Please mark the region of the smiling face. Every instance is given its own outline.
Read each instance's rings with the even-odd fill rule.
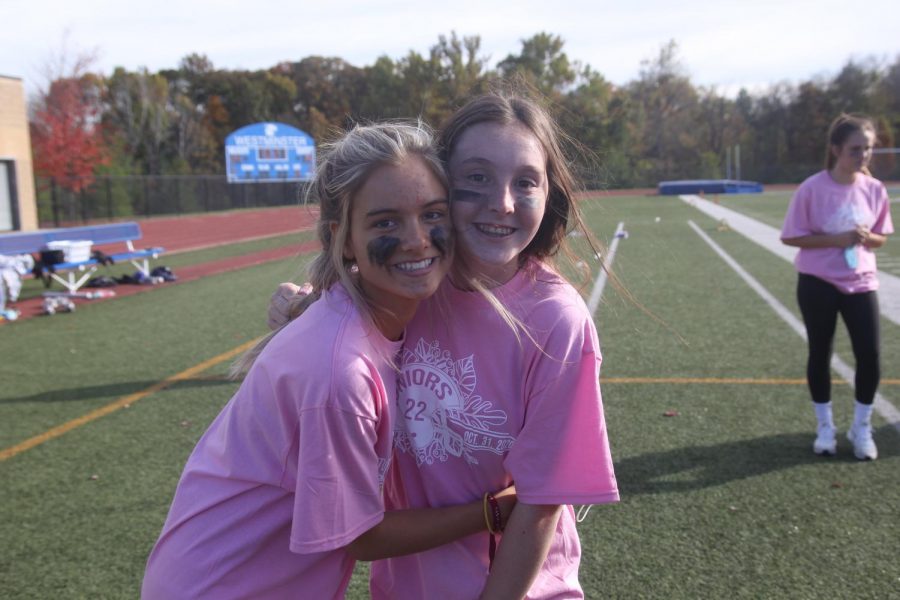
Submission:
[[[831,150],[835,158],[834,171],[839,175],[851,178],[867,166],[871,158],[875,140],[875,133],[870,130],[857,130],[849,135],[842,145],[833,145]]]
[[[349,234],[344,249],[345,258],[356,261],[359,273],[360,286],[382,317],[376,319],[380,326],[386,322],[383,315],[394,315],[386,320],[395,322],[389,331],[381,330],[389,337],[396,337],[413,313],[419,301],[433,294],[448,271],[452,258],[452,248],[447,191],[436,176],[420,157],[414,155],[404,158],[400,164],[378,166],[352,197]]]
[[[485,122],[471,126],[460,135],[449,157],[448,167],[451,181],[451,213],[458,240],[458,251],[474,274],[501,284],[510,280],[519,269],[519,256],[535,236],[545,213],[549,188],[546,169],[546,156],[540,143],[527,127],[519,123],[507,124]]]

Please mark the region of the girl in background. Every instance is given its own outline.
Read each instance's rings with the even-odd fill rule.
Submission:
[[[149,557],[141,595],[148,599],[210,598],[342,598],[356,558],[368,560],[425,549],[486,528],[482,502],[427,511],[384,512],[382,486],[392,453],[391,405],[396,399],[396,356],[401,347],[404,329],[420,302],[434,293],[450,267],[452,252],[446,180],[428,132],[418,125],[388,124],[355,128],[326,151],[310,193],[322,208],[318,230],[323,249],[311,268],[314,302],[303,315],[269,340],[236,394],[210,426],[188,459],[161,535]]]
[[[836,428],[832,416],[830,367],[837,316],[841,315],[849,333],[856,362],[854,420],[847,433],[856,457],[861,460],[877,459],[877,449],[872,436],[871,417],[874,399],[880,379],[880,346],[877,267],[873,250],[882,246],[893,229],[889,200],[884,184],[870,176],[867,168],[876,139],[875,128],[868,118],[843,114],[833,122],[828,133],[825,169],[806,179],[796,191],[788,208],[781,235],[782,243],[800,248],[795,260],[798,276],[797,297],[807,331],[808,345],[807,379],[817,420],[817,434],[812,448],[818,455],[834,455],[836,451]]]
[[[395,458],[388,493],[393,506],[419,508],[473,501],[486,489],[498,489],[515,481],[518,500],[496,548],[482,535],[471,535],[433,550],[373,563],[371,577],[372,598],[583,598],[578,576],[581,553],[572,504],[610,503],[618,500],[599,387],[600,348],[593,320],[578,292],[556,271],[552,263],[570,229],[582,225],[575,203],[576,184],[563,153],[559,129],[543,108],[523,96],[492,94],[473,99],[453,115],[443,129],[439,146],[451,179],[451,216],[457,236],[457,257],[451,274],[434,297],[422,303],[408,328],[401,363],[395,419]],[[270,304],[270,322],[282,322],[285,299],[299,288],[282,284]]]

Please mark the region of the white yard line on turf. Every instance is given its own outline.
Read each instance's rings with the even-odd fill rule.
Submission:
[[[741,234],[754,242],[788,261],[792,263],[798,249],[782,244],[780,240],[780,230],[760,222],[731,209],[726,208],[694,195],[681,195],[680,199],[716,220],[725,219],[729,228]],[[878,295],[880,311],[888,319],[896,324],[900,325],[900,278],[884,271],[879,271],[880,290]]]
[[[619,222],[615,231],[613,240],[610,244],[588,302],[588,307],[591,315],[593,316],[597,308],[608,278],[608,271],[612,266],[618,245],[621,239],[620,235],[624,230],[624,222]]]
[[[796,317],[763,286],[691,220],[687,223],[776,313],[799,335],[806,339],[805,325]],[[900,411],[889,401],[880,394],[876,392],[875,401],[875,410],[893,427],[900,433]],[[835,354],[832,359],[831,366],[843,379],[853,386],[854,372],[840,357]]]
[[[613,239],[609,246],[608,250],[603,258],[600,269],[588,302],[588,308],[592,317],[596,311],[606,283],[608,279],[608,270],[611,269],[619,242],[622,238],[621,234],[624,230],[624,222],[619,222],[615,231]],[[578,523],[583,522],[591,509],[592,505],[581,505],[577,510],[576,519]]]

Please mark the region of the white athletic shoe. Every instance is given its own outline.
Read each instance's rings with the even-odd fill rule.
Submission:
[[[834,456],[836,453],[836,428],[826,425],[817,427],[817,435],[813,445],[814,454],[828,456]]]
[[[874,442],[870,426],[861,426],[859,427],[854,425],[848,430],[847,435],[848,440],[853,444],[854,454],[857,459],[862,460],[873,460],[877,459],[877,448]]]

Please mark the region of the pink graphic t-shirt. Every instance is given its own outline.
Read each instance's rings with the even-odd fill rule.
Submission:
[[[386,488],[391,507],[437,507],[479,500],[486,491],[497,490],[515,481],[520,502],[535,504],[598,504],[618,501],[598,381],[601,357],[594,322],[577,290],[539,263],[530,263],[509,282],[493,292],[529,330],[518,341],[510,328],[480,294],[460,291],[446,280],[435,296],[422,304],[407,330],[395,414],[395,463]],[[479,596],[488,575],[488,536],[486,531],[423,553],[373,563],[371,587],[374,599],[409,598],[473,599]],[[581,552],[572,506],[565,508],[547,559],[527,598],[570,598],[583,596],[577,575]]]
[[[342,598],[355,561],[341,548],[384,519],[382,484],[392,455],[390,405],[396,394],[396,373],[386,362],[398,353],[401,343],[389,341],[364,321],[341,285],[336,285],[269,342],[238,391],[203,435],[187,462],[160,538],[149,558],[141,595],[146,599],[204,598],[209,599]]]
[[[781,240],[815,234],[835,234],[855,229],[859,225],[865,225],[874,233],[886,235],[894,232],[890,211],[890,201],[884,185],[873,177],[858,173],[853,184],[846,185],[836,183],[827,171],[823,170],[805,180],[797,189],[788,208],[781,234]],[[878,283],[875,252],[858,244],[849,250],[840,248],[800,248],[794,262],[798,272],[812,275],[830,283],[844,293],[860,293],[878,289]],[[845,256],[845,250],[854,254],[850,262]]]

